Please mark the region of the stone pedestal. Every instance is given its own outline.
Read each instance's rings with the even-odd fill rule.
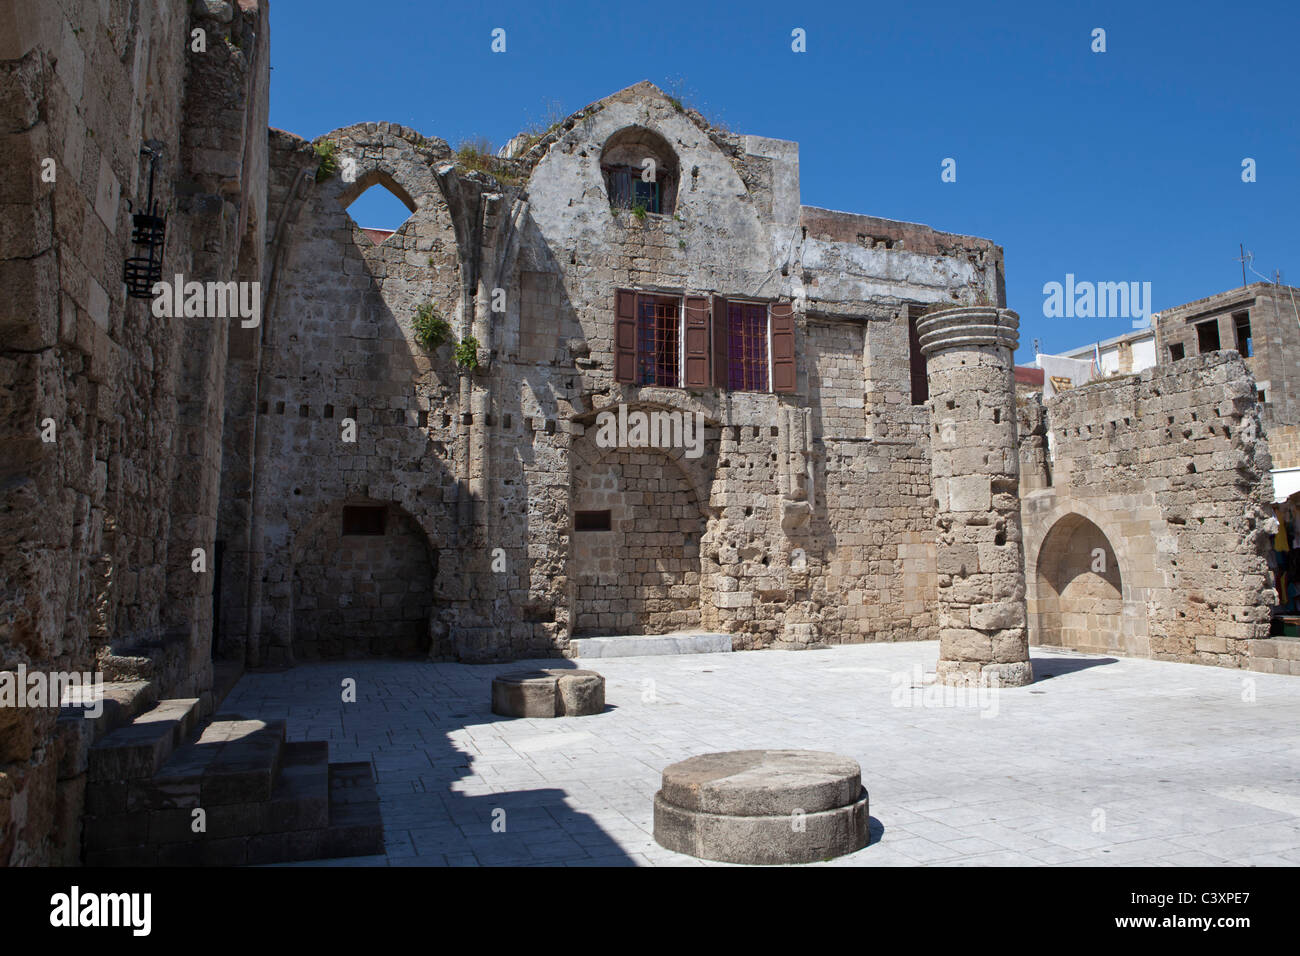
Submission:
[[[1032,682],[1028,645],[1019,490],[1019,471],[1013,355],[1018,343],[1018,314],[992,307],[960,307],[925,315],[917,324],[921,348],[926,357],[932,413],[930,440],[937,531],[938,623],[941,646],[937,672],[942,683],[1011,686]]]
[[[654,837],[663,847],[699,858],[745,864],[805,863],[834,858],[863,848],[869,840],[868,796],[862,786],[858,762],[831,753],[795,750],[753,750],[700,755],[670,766],[663,771],[662,788],[654,797]]]
[[[514,717],[536,717],[585,716],[604,712],[604,677],[593,671],[556,668],[548,668],[533,671],[515,672],[497,676],[492,683],[492,711],[500,715]]]

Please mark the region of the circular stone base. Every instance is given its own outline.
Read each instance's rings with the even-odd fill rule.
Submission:
[[[674,764],[663,771],[663,786],[654,799],[654,833],[656,841],[666,848],[703,859],[750,864],[809,863],[861,850],[869,840],[868,796],[861,786],[859,765],[854,761],[831,753],[794,750],[761,750],[707,754]]]
[[[515,672],[497,676],[492,683],[492,711],[497,714],[512,717],[534,717],[585,716],[603,712],[605,705],[604,692],[605,682],[603,676],[594,671],[547,668],[533,671]]]
[[[940,684],[991,688],[1024,686],[1033,682],[1032,662],[1028,661],[1004,663],[981,664],[977,662],[968,662],[939,660],[936,667],[936,679]]]

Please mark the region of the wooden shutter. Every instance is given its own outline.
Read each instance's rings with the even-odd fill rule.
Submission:
[[[713,384],[720,389],[727,389],[729,385],[728,320],[727,309],[727,299],[715,295],[712,301],[712,350]]]
[[[685,388],[707,388],[710,384],[709,314],[707,297],[689,297],[685,298]]]
[[[788,302],[776,302],[770,306],[772,379],[773,391],[779,393],[792,393],[796,391],[796,375],[794,337],[794,324],[792,304]]]
[[[614,369],[616,381],[630,383],[636,382],[636,294],[627,290],[616,290],[616,310],[614,334]]]

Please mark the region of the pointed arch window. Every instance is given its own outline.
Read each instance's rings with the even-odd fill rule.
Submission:
[[[399,231],[417,208],[409,193],[387,174],[378,169],[358,178],[340,197],[341,202],[354,222],[377,246]]]

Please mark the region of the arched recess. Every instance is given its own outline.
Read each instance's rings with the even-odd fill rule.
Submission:
[[[1125,637],[1124,571],[1110,541],[1098,525],[1078,513],[1070,513],[1058,520],[1046,535],[1039,549],[1035,571],[1036,596],[1035,607],[1037,643],[1094,653],[1127,653],[1130,649]]]
[[[349,500],[332,503],[302,530],[294,549],[292,633],[294,656],[297,660],[367,656],[427,657],[430,646],[430,621],[434,603],[434,582],[437,570],[437,554],[417,521],[401,506],[391,502]]]
[[[697,627],[701,624],[701,540],[707,528],[707,515],[696,489],[698,483],[670,451],[658,448],[600,448],[594,442],[595,429],[590,428],[572,451],[571,510],[569,578],[572,588],[573,636],[663,633]]]
[[[611,207],[627,209],[639,207],[652,214],[671,215],[675,212],[680,173],[677,154],[662,135],[646,127],[629,126],[616,131],[606,140],[601,152],[600,165]]]

